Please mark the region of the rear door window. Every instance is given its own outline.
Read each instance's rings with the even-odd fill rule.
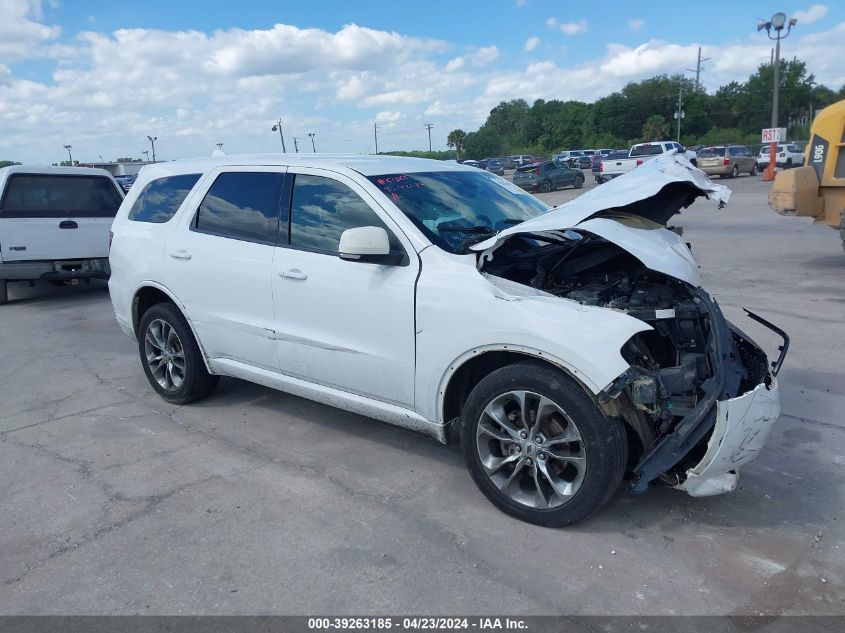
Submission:
[[[111,179],[103,176],[30,174],[14,174],[9,177],[0,207],[0,217],[13,218],[88,217],[114,217],[123,199],[117,188]]]
[[[129,212],[128,220],[153,223],[165,223],[173,217],[193,187],[200,178],[200,174],[185,174],[176,176],[160,178],[150,181],[141,192]]]
[[[276,245],[279,238],[279,220],[284,179],[284,174],[276,172],[224,172],[218,176],[200,204],[192,224],[192,230],[232,239]]]

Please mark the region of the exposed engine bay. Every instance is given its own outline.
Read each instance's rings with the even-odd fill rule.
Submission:
[[[620,352],[631,368],[603,393],[600,402],[606,414],[623,418],[636,435],[641,450],[631,452],[634,491],[644,491],[649,481],[661,475],[675,485],[684,479],[687,468],[702,458],[715,421],[716,401],[735,397],[770,379],[765,352],[725,320],[716,302],[702,290],[686,282],[649,269],[620,246],[585,231],[569,230],[556,234],[514,236],[498,248],[494,258],[482,263],[482,272],[515,281],[580,304],[616,310],[643,321],[654,328],[631,337]]]

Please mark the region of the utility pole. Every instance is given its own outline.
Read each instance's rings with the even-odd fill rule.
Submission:
[[[286,149],[285,144],[282,128],[283,121],[280,118],[277,123],[271,129],[271,131],[278,131],[279,133],[283,149],[283,153],[286,153]]]
[[[73,166],[73,161],[71,152],[72,148],[70,144],[62,146],[68,151],[70,167],[71,166]]]
[[[295,153],[298,153],[298,137],[293,137],[295,148]]]
[[[378,124],[374,122],[374,130],[375,150],[375,154],[378,154]]]
[[[312,150],[315,154],[316,152],[315,143],[314,138],[317,134],[312,132],[313,133],[308,133],[309,138],[310,137],[312,144]]]
[[[677,121],[677,142],[680,143],[681,120],[684,116],[683,105],[683,83],[681,82],[679,89],[678,99],[676,112],[674,113],[674,117]]]
[[[431,130],[434,125],[430,123],[427,123],[423,126],[428,129],[429,148],[429,152],[433,151],[432,150],[431,134]]]
[[[147,137],[151,144],[152,152],[152,162],[154,163],[156,162],[155,143],[158,140],[157,137],[150,136],[148,135]]]
[[[702,68],[702,63],[711,59],[712,58],[702,58],[701,56],[702,50],[700,46],[698,48],[698,54],[696,68],[694,69],[687,68],[688,71],[696,73],[695,88],[698,92],[700,85],[700,76]]]

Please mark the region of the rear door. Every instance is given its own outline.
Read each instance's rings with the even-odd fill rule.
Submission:
[[[9,175],[0,204],[0,257],[4,261],[25,261],[87,259],[108,257],[110,227],[124,194],[110,177],[99,175],[19,173]]]

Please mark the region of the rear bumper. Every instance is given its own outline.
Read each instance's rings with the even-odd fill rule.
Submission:
[[[41,279],[55,281],[78,279],[108,279],[110,274],[108,258],[96,258],[83,260],[32,261],[14,262],[0,262],[0,279],[9,280],[34,280]]]
[[[727,165],[721,165],[715,166],[699,165],[698,168],[706,174],[711,175],[725,175],[730,174],[733,169],[733,164]]]

